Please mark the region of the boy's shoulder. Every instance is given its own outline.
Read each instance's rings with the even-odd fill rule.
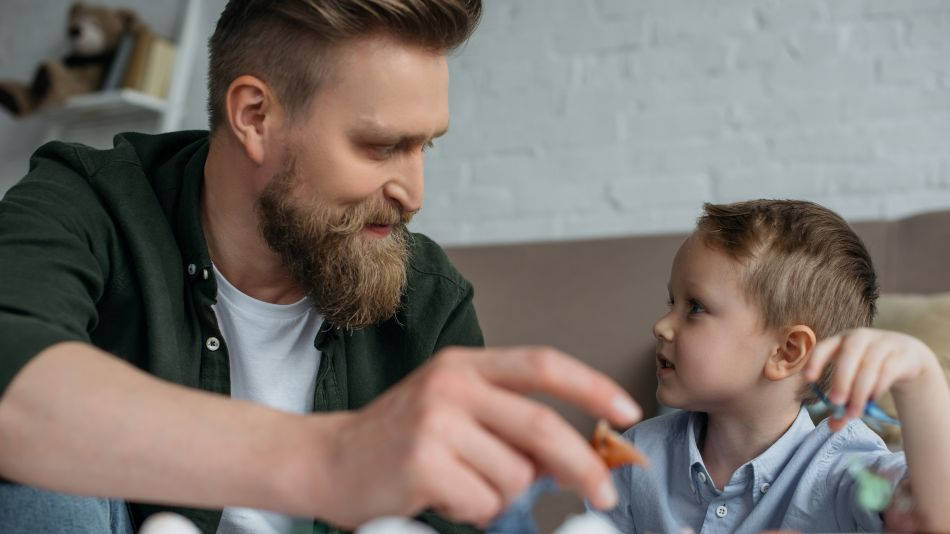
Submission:
[[[676,410],[671,412],[653,417],[642,421],[624,432],[623,437],[635,443],[641,448],[647,448],[651,445],[665,447],[671,442],[685,438],[690,419],[693,413],[685,410]]]

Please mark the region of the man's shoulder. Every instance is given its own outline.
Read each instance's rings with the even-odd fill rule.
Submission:
[[[441,280],[450,284],[459,289],[466,288],[470,285],[453,265],[440,245],[421,233],[410,233],[409,238],[410,247],[409,272],[409,278],[416,281],[429,280]]]
[[[207,139],[208,133],[204,131],[182,131],[155,135],[131,132],[118,134],[113,138],[113,148],[97,148],[79,143],[56,141],[49,142],[37,149],[31,157],[30,164],[31,171],[44,170],[48,166],[57,169],[53,176],[64,178],[69,176],[89,179],[106,169],[116,167],[155,168],[172,158],[184,148],[198,141]]]

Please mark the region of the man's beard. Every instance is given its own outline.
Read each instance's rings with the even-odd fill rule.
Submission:
[[[296,171],[295,159],[291,157],[285,169],[278,173],[263,191],[256,204],[260,230],[269,247],[278,254],[296,283],[307,292],[314,306],[331,325],[348,329],[354,329],[388,319],[396,313],[406,284],[409,234],[406,226],[412,215],[385,201],[369,200],[346,206],[332,206],[318,198],[295,202],[293,196],[300,179]],[[390,236],[375,238],[363,234],[364,227],[372,224],[392,226]]]

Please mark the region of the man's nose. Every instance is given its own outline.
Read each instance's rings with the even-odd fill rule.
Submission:
[[[657,340],[667,342],[672,342],[674,334],[673,323],[671,316],[673,312],[669,312],[658,320],[653,327],[653,334]]]
[[[398,203],[404,212],[415,213],[421,209],[424,192],[424,162],[422,154],[416,157],[406,158],[405,163],[399,166],[396,175],[385,184],[383,193],[386,197]]]

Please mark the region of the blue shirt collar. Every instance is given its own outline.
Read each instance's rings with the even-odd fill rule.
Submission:
[[[722,492],[713,492],[717,494],[724,493],[729,494],[751,488],[754,502],[769,488],[762,484],[769,484],[773,481],[809,434],[815,427],[806,409],[802,407],[797,417],[787,431],[763,453],[740,467],[733,475]],[[687,424],[687,455],[689,464],[687,485],[696,485],[696,473],[701,472],[708,480],[709,474],[705,467],[699,448],[699,437],[704,430],[707,419],[706,414],[701,412],[691,412]],[[749,483],[751,477],[754,482],[750,487]],[[714,488],[711,482],[707,488]]]

